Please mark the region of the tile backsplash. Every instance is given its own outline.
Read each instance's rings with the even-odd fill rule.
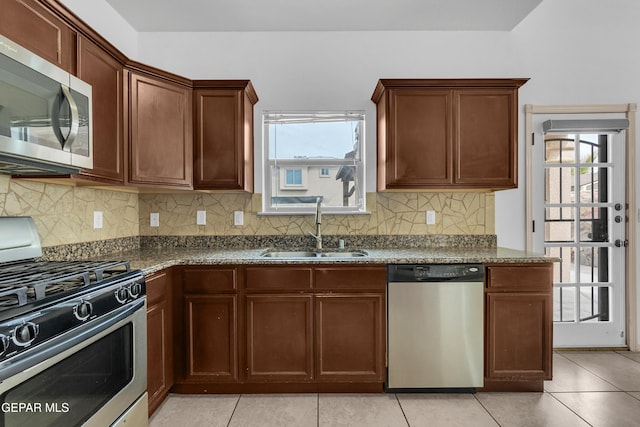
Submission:
[[[139,236],[139,209],[138,194],[40,182],[20,179],[13,179],[5,175],[0,175],[0,216],[32,216],[36,224],[43,247],[135,236]],[[103,229],[93,229],[93,211],[103,211]]]
[[[0,174],[0,216],[28,215],[34,218],[44,247],[140,236],[228,236],[305,235],[314,230],[314,217],[310,215],[261,215],[261,195],[240,193],[202,193],[190,192],[166,194],[143,194],[15,179]],[[367,193],[367,214],[353,215],[323,215],[323,235],[488,235],[495,234],[495,195],[489,192],[399,192],[395,193]],[[93,229],[93,211],[103,211],[103,229]],[[244,226],[233,226],[233,211],[244,211]],[[206,226],[195,225],[197,210],[207,210]],[[150,227],[149,216],[151,212],[159,212],[159,227]],[[435,225],[426,225],[426,210],[436,211]]]
[[[453,235],[494,234],[495,200],[493,193],[473,192],[450,192],[434,193],[399,192],[395,193],[367,193],[367,214],[349,215],[323,215],[322,231],[324,235],[434,235],[438,234]],[[178,236],[195,235],[306,235],[315,228],[313,215],[261,215],[261,195],[237,193],[186,193],[182,194],[140,194],[140,232],[141,236],[170,235]],[[244,211],[244,226],[233,226],[233,211]],[[196,225],[196,214],[197,210],[207,210],[207,225]],[[426,225],[426,210],[433,210],[436,214],[436,224]],[[159,214],[159,227],[151,227],[149,219],[152,212]]]

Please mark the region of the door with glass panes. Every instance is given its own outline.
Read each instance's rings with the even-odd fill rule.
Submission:
[[[625,326],[625,156],[624,132],[579,129],[564,131],[551,129],[544,133],[542,125],[549,117],[538,117],[534,122],[535,137],[534,154],[534,248],[561,260],[554,268],[554,347],[621,347],[626,345]]]

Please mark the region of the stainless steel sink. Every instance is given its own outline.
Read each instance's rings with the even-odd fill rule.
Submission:
[[[321,257],[344,258],[360,257],[364,257],[368,255],[365,251],[352,251],[350,252],[323,252],[319,253],[320,258]]]
[[[267,251],[261,254],[262,257],[281,258],[313,258],[318,257],[318,253],[311,251]]]
[[[365,251],[349,251],[345,252],[339,251],[328,251],[324,252],[308,251],[288,251],[268,250],[261,254],[261,257],[272,258],[286,258],[290,259],[299,258],[345,258],[364,257],[368,255]]]

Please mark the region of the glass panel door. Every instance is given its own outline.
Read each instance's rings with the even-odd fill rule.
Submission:
[[[577,133],[571,134],[544,135],[542,147],[544,190],[544,250],[546,254],[560,258],[561,262],[556,265],[554,276],[554,347],[601,347],[624,346],[626,342],[624,304],[624,231],[625,227],[624,186],[624,143],[617,134],[597,133]]]

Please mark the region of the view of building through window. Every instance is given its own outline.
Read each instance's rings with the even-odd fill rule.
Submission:
[[[364,145],[364,112],[337,112],[265,112],[263,116],[264,126],[264,167],[265,173],[263,199],[265,212],[292,213],[302,213],[315,211],[315,204],[318,197],[322,198],[322,207],[325,212],[345,213],[363,211],[365,206],[363,149]]]

